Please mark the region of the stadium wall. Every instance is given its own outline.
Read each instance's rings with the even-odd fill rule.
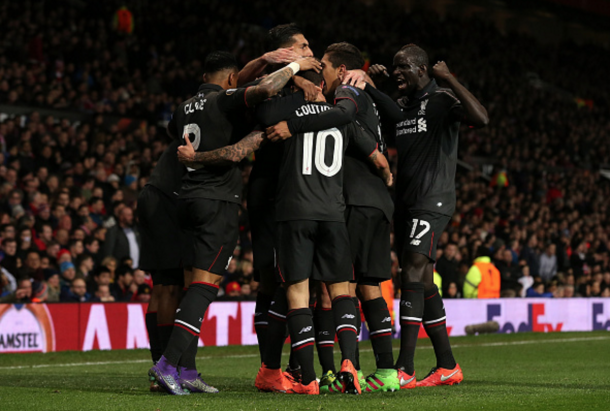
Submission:
[[[47,352],[72,350],[76,351],[149,348],[144,317],[147,305],[136,303],[66,303],[62,304],[0,304],[0,353],[10,353]],[[571,300],[533,299],[458,300],[445,300],[448,333],[452,336],[465,335],[464,326],[493,320],[499,323],[501,333],[524,332],[546,332],[610,330],[610,298],[576,298]],[[255,302],[218,302],[211,305],[206,314],[202,328],[203,332],[200,338],[200,346],[252,345],[257,343],[253,325]],[[395,299],[394,314],[398,315],[400,301]],[[368,339],[368,331],[363,327],[361,340]],[[426,337],[423,327],[419,337]],[[393,335],[399,338],[399,330]]]

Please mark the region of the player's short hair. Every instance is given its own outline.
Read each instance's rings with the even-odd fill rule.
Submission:
[[[336,68],[344,64],[347,70],[361,69],[364,65],[365,61],[359,49],[355,46],[346,42],[342,42],[329,45],[326,50],[325,53],[335,69]]]
[[[324,80],[323,74],[321,72],[319,73],[312,69],[313,70],[299,71],[295,76],[299,76],[307,80],[311,81],[314,85],[319,86]]]
[[[402,47],[399,51],[401,53],[405,53],[413,58],[415,63],[419,66],[424,66],[429,67],[429,61],[428,54],[423,49],[416,45],[411,43]]]
[[[279,25],[271,29],[268,34],[270,48],[274,50],[278,48],[290,47],[294,42],[293,36],[304,33],[295,23],[288,23],[290,24]]]
[[[204,73],[211,74],[216,73],[223,70],[230,69],[238,70],[238,65],[235,56],[228,52],[222,51],[214,51],[209,54],[206,58],[204,64]]]

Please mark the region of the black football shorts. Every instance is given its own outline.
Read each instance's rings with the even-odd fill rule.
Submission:
[[[336,222],[300,220],[276,222],[276,260],[277,274],[281,282],[298,282],[309,278],[326,282],[337,282],[350,281],[354,279],[350,253],[349,236],[344,222]]]
[[[400,260],[405,252],[413,252],[425,255],[433,262],[436,260],[436,250],[439,237],[445,229],[451,218],[449,216],[424,210],[415,210],[397,207],[394,220],[396,250],[398,251],[398,257]]]
[[[137,215],[139,223],[138,227],[141,241],[139,268],[152,273],[157,270],[173,270],[181,267],[182,250],[186,240],[185,236],[180,227],[177,210],[178,198],[171,198],[152,185],[146,185],[138,197]]]
[[[364,278],[374,278],[383,281],[391,278],[391,255],[390,234],[391,230],[390,223],[383,212],[379,209],[373,207],[353,206],[348,206],[346,210],[346,222],[349,235],[354,272],[356,280]]]
[[[229,264],[238,241],[239,231],[238,221],[239,205],[231,202],[201,198],[189,198],[180,200],[178,207],[182,227],[188,231],[190,243],[185,249],[183,255],[185,267],[192,267],[207,271],[221,276]]]

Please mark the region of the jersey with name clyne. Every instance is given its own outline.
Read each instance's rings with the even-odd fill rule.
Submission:
[[[299,133],[283,142],[283,151],[280,163],[278,186],[276,197],[276,221],[301,220],[328,221],[345,222],[345,203],[343,192],[344,153],[348,145],[368,156],[377,148],[377,143],[369,134],[362,132],[356,124],[350,124],[316,132]],[[269,100],[259,112],[259,121],[265,124],[273,123],[268,117],[275,117],[276,122],[306,116],[317,116],[333,107],[326,103],[312,103],[305,100],[301,91],[290,96]]]
[[[176,110],[168,127],[170,134],[178,136],[184,145],[184,136],[188,135],[192,145],[197,152],[211,151],[237,142],[247,134],[245,115],[247,104],[245,98],[246,88],[224,90],[220,86],[212,84],[202,84],[199,89],[197,95],[180,104]],[[180,198],[203,198],[240,203],[242,194],[242,182],[241,173],[236,164],[229,166],[207,166],[197,169],[188,169],[188,173],[183,177]]]

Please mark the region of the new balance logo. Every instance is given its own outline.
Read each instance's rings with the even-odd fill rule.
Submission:
[[[300,334],[304,333],[309,332],[312,330],[312,326],[308,326],[303,328],[302,329],[299,333]]]
[[[341,317],[342,318],[354,319],[355,317],[355,315],[350,314],[346,314]]]
[[[412,239],[414,240],[411,240],[410,245],[419,246],[421,243],[421,241],[416,239]]]
[[[331,334],[327,331],[322,331],[318,332],[318,335],[328,336]]]
[[[391,317],[385,317],[382,321],[382,323],[389,322],[391,322]]]
[[[426,132],[427,130],[427,123],[425,119],[423,118],[419,118],[417,124],[418,130],[416,131],[421,132]]]
[[[402,300],[401,305],[403,305],[409,308],[412,308],[411,302],[409,301],[403,301]]]
[[[255,318],[257,316],[259,316],[263,313],[257,312],[254,313]]]
[[[180,312],[182,310],[179,308],[177,309],[176,310],[176,314]]]

